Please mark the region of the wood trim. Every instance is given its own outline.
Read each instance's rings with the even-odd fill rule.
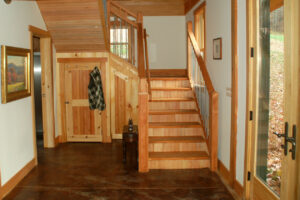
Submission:
[[[270,0],[270,10],[271,12],[279,8],[284,5],[284,0]]]
[[[185,0],[184,5],[184,13],[185,15],[199,2],[201,1],[199,0]]]
[[[231,0],[231,20],[232,26],[231,30],[232,34],[232,81],[231,91],[232,89],[231,102],[231,128],[230,149],[230,185],[233,186],[236,178],[236,157],[237,135],[237,123],[238,101],[238,48],[237,27],[238,29],[237,20],[237,0]]]
[[[58,146],[59,143],[61,143],[61,136],[60,135],[56,137],[55,140],[55,146]]]
[[[2,196],[2,198],[4,197],[11,192],[24,177],[36,166],[35,161],[35,159],[33,159],[29,162],[16,174],[5,184],[0,188],[0,199]]]
[[[223,161],[218,160],[218,169],[219,173],[228,184],[230,181],[230,173],[229,171],[222,162]]]
[[[195,31],[196,39],[199,43],[199,38],[197,38],[198,33],[197,18],[198,13],[202,11],[203,12],[204,20],[204,48],[200,49],[201,52],[204,52],[204,61],[206,64],[206,58],[207,54],[206,47],[207,46],[206,43],[206,1],[204,1],[194,12],[194,27]],[[222,51],[221,52],[222,54]]]
[[[222,162],[223,161],[218,160],[218,170],[219,174],[223,180],[224,180],[226,185],[228,185],[230,189],[232,189],[239,198],[241,198],[243,197],[243,193],[244,189],[242,185],[241,185],[235,178],[234,183],[232,187],[229,183],[231,178],[230,172],[225,166]]]
[[[104,14],[105,13],[104,10],[103,2],[102,0],[98,0],[99,10],[100,20],[101,18],[102,29],[104,37],[105,47],[107,51],[110,51],[110,43],[108,34],[109,36],[109,30],[107,26],[106,27],[106,22]]]
[[[35,121],[36,123],[35,108],[35,103],[34,86],[34,70],[33,53],[33,36],[34,36],[32,32],[30,32],[30,41],[31,61],[31,80],[31,103],[32,117],[32,121],[33,143],[34,155],[35,165],[39,164],[38,163],[37,156],[37,151],[36,134],[36,126]],[[0,186],[1,188],[1,183]],[[0,178],[1,180],[1,176]]]
[[[93,57],[91,58],[57,58],[57,62],[60,63],[100,63],[107,62],[108,59],[106,57],[102,58]]]
[[[253,138],[252,134],[253,121],[250,121],[250,114],[249,116],[250,111],[253,111],[252,90],[253,92],[253,71],[254,59],[250,57],[251,50],[249,48],[254,47],[255,39],[255,34],[253,33],[253,29],[256,25],[255,20],[254,20],[256,15],[255,8],[253,1],[247,1],[246,6],[246,21],[247,25],[246,26],[247,42],[246,46],[247,56],[247,71],[246,86],[247,90],[246,99],[246,107],[245,140],[245,151],[244,168],[244,198],[246,199],[250,199],[250,181],[248,181],[245,177],[249,176],[248,175],[248,172],[251,171],[251,155],[252,143],[254,142],[252,138]],[[256,54],[257,51],[253,52]],[[256,55],[253,56],[256,57]]]
[[[35,36],[42,38],[47,37],[45,38],[50,37],[51,37],[49,31],[46,31],[44,30],[31,25],[29,25],[28,28],[29,31]]]

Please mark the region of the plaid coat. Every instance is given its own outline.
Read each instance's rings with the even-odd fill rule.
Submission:
[[[105,109],[105,102],[103,90],[102,86],[101,75],[99,70],[97,66],[96,66],[92,72],[90,74],[90,81],[88,87],[89,106],[91,110],[98,109],[102,111]]]

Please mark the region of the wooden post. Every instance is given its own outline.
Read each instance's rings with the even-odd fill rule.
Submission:
[[[148,102],[149,98],[147,81],[145,77],[140,79],[139,88],[139,98],[138,96],[139,104],[139,109],[138,114],[139,116],[138,121],[139,141],[139,168],[139,172],[149,172],[148,161],[148,111],[149,113],[148,106]]]
[[[139,76],[140,78],[145,77],[146,77],[145,70],[145,63],[144,52],[144,48],[143,39],[144,41],[143,25],[142,20],[143,22],[143,15],[140,13],[138,13],[137,20],[138,27],[137,30],[137,36],[138,60],[138,68]]]
[[[217,92],[213,92],[208,95],[210,95],[209,112],[209,127],[210,131],[209,138],[210,160],[211,171],[216,171],[218,167],[217,168],[218,162],[218,100],[219,96]]]

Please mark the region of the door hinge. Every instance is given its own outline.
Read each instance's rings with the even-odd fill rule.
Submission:
[[[254,55],[254,49],[255,48],[251,47],[251,56],[253,59]]]
[[[253,119],[253,111],[250,111],[250,115],[249,118],[251,122]]]
[[[250,181],[251,179],[251,172],[249,170],[248,173],[247,180]]]

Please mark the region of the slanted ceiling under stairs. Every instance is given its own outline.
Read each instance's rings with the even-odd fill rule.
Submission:
[[[105,22],[103,10],[101,10],[102,6],[102,0],[38,0],[37,3],[39,7],[44,20],[52,38],[57,52],[68,52],[91,51],[102,51],[106,49],[105,45],[104,32]]]

